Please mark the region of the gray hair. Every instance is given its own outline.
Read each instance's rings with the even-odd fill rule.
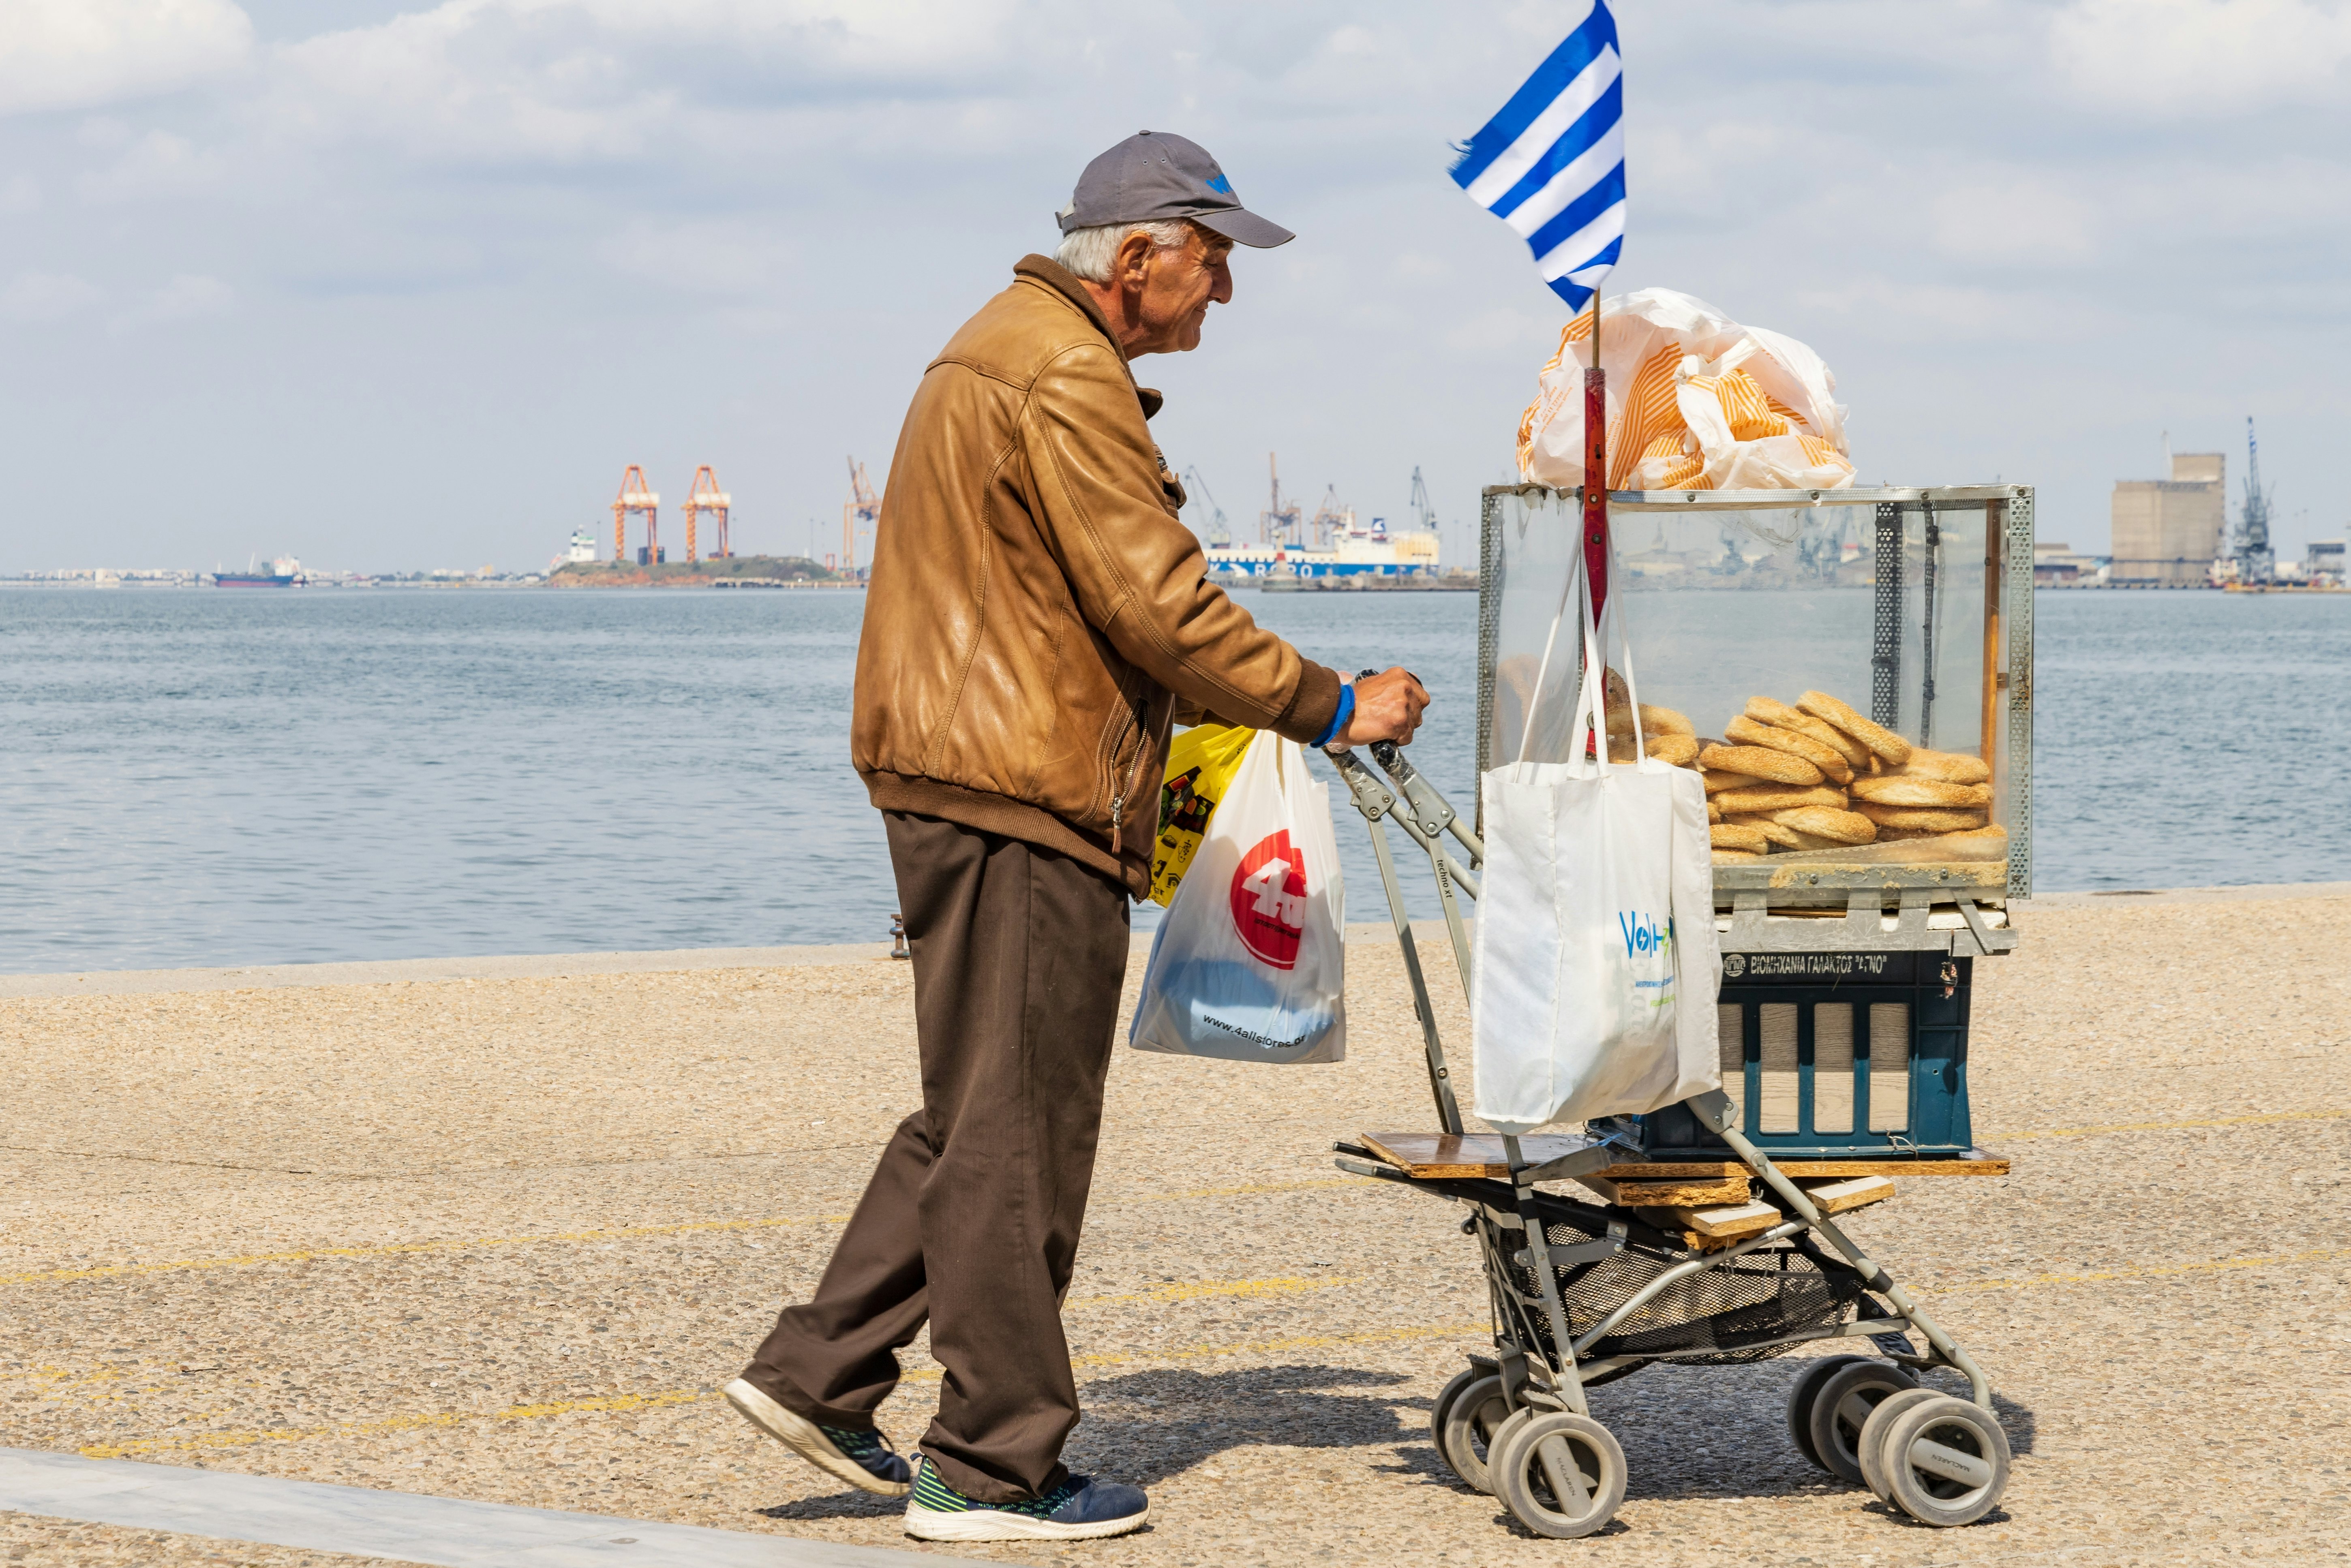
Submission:
[[[1139,232],[1148,235],[1157,250],[1179,249],[1187,243],[1192,226],[1186,219],[1121,223],[1074,229],[1063,235],[1055,256],[1060,265],[1081,279],[1102,285],[1111,281],[1116,254],[1126,236]]]

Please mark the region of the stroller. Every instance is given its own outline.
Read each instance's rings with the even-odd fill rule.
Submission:
[[[1545,1538],[1581,1538],[1604,1527],[1625,1498],[1627,1465],[1618,1440],[1591,1414],[1586,1391],[1656,1363],[1719,1366],[1763,1360],[1813,1340],[1864,1340],[1876,1354],[1815,1358],[1794,1383],[1787,1403],[1788,1432],[1805,1458],[1930,1526],[1964,1526],[1998,1505],[2011,1463],[1985,1374],[1826,1213],[1741,1133],[1726,1095],[1715,1089],[1682,1103],[1752,1172],[1751,1197],[1778,1211],[1767,1228],[1725,1245],[1649,1223],[1633,1207],[1567,1197],[1540,1186],[1592,1177],[1614,1193],[1604,1171],[1628,1161],[1607,1139],[1465,1135],[1385,828],[1391,821],[1427,855],[1464,988],[1471,967],[1459,897],[1477,898],[1481,841],[1392,743],[1370,747],[1378,774],[1347,748],[1327,752],[1366,821],[1420,1024],[1439,1135],[1372,1135],[1335,1145],[1340,1169],[1466,1205],[1462,1231],[1478,1244],[1491,1301],[1492,1354],[1474,1355],[1437,1397],[1431,1424],[1437,1452],[1465,1483],[1500,1499],[1526,1528]],[[1909,1369],[1951,1367],[1968,1379],[1969,1400],[1920,1386]]]

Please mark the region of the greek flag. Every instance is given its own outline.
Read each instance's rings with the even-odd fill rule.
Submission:
[[[1469,195],[1527,239],[1543,279],[1573,308],[1581,309],[1620,256],[1625,223],[1621,65],[1616,26],[1604,0],[1592,0],[1582,20],[1483,129],[1459,149],[1450,174]]]

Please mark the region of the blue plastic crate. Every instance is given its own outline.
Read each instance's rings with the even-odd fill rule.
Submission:
[[[1965,1078],[1972,959],[1932,952],[1856,953],[1782,952],[1726,955],[1719,1007],[1724,1083],[1747,1138],[1772,1156],[1876,1158],[1961,1155],[1972,1147]],[[1678,1104],[1645,1116],[1611,1117],[1592,1124],[1595,1132],[1617,1134],[1653,1161],[1721,1160],[1735,1157]]]

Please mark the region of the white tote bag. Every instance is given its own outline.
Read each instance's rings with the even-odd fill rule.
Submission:
[[[1344,1059],[1343,890],[1326,786],[1311,776],[1301,747],[1263,730],[1257,734],[1216,811],[1155,938],[1130,1033],[1130,1045],[1144,1051],[1275,1063],[1334,1062]]]
[[[1646,756],[1631,648],[1623,646],[1623,668],[1635,724],[1635,763],[1606,762],[1604,639],[1594,631],[1580,555],[1566,592],[1579,603],[1585,667],[1571,733],[1597,737],[1600,758],[1541,765],[1520,760],[1490,770],[1481,779],[1487,857],[1475,935],[1473,1027],[1477,1115],[1499,1131],[1520,1134],[1548,1124],[1652,1111],[1719,1084],[1716,1002],[1721,967],[1712,905],[1710,843],[1701,776]],[[1568,604],[1563,597],[1533,690],[1539,700]],[[1621,594],[1612,595],[1604,621],[1622,636]]]

